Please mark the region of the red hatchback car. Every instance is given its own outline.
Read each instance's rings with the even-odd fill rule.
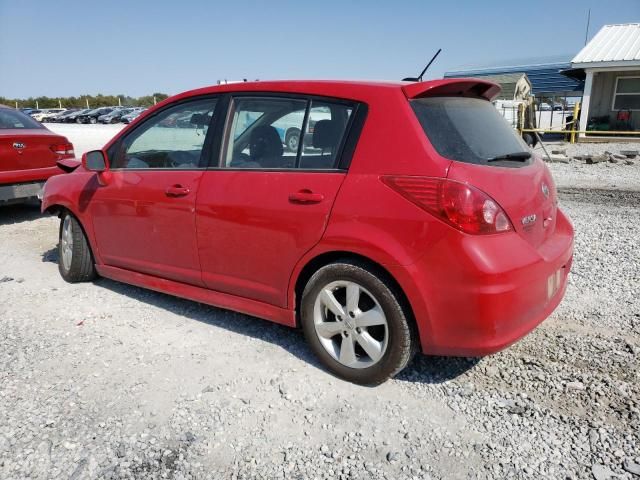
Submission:
[[[52,132],[38,122],[22,112],[12,108],[0,106],[0,205],[8,203],[18,202],[41,196],[42,188],[46,180],[53,175],[63,173],[56,164],[58,160],[74,157],[73,145],[64,137]]]
[[[477,79],[449,79],[417,83],[386,83],[319,81],[242,83],[199,89],[175,96],[141,115],[101,150],[87,153],[73,173],[50,178],[45,187],[43,210],[60,215],[60,272],[68,282],[89,281],[97,275],[261,317],[289,326],[301,326],[311,346],[324,365],[343,378],[362,384],[378,384],[403,369],[416,351],[441,355],[483,355],[498,351],[519,339],[551,314],[563,297],[573,254],[573,228],[558,206],[556,190],[549,171],[541,159],[532,154],[489,102],[499,91],[498,85]],[[312,134],[293,151],[283,149],[282,130],[293,125],[303,132],[311,116],[319,117]]]

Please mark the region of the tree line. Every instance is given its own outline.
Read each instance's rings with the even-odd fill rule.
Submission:
[[[67,97],[61,97],[55,98],[43,96],[23,99],[0,97],[0,103],[11,107],[26,108],[86,108],[88,103],[89,108],[94,108],[118,105],[148,107],[169,97],[169,95],[162,93],[152,93],[154,94],[138,97],[133,97],[126,95],[86,95]]]

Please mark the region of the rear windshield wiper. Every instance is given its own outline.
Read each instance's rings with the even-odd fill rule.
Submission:
[[[526,151],[517,152],[505,154],[497,156],[487,159],[487,162],[501,161],[504,160],[525,161],[532,157],[531,153]]]

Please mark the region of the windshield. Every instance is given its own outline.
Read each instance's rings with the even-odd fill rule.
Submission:
[[[432,97],[411,101],[412,108],[432,145],[440,155],[452,160],[477,164],[489,164],[491,159],[511,154],[529,151],[526,145],[490,102],[483,99],[463,97]],[[520,161],[521,166],[528,165],[528,161]]]
[[[40,129],[44,128],[42,125],[27,115],[17,110],[1,108],[0,111],[0,129]]]

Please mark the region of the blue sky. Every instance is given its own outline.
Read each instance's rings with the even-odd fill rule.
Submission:
[[[219,79],[351,78],[356,79],[398,79],[418,73],[438,48],[444,49],[427,76],[437,79],[446,71],[479,65],[510,63],[520,59],[574,55],[584,44],[587,9],[591,8],[590,37],[604,24],[640,22],[640,0],[437,1],[297,1],[130,0],[0,0],[0,97],[57,96],[103,93],[139,96],[157,91],[172,93],[215,83]]]

